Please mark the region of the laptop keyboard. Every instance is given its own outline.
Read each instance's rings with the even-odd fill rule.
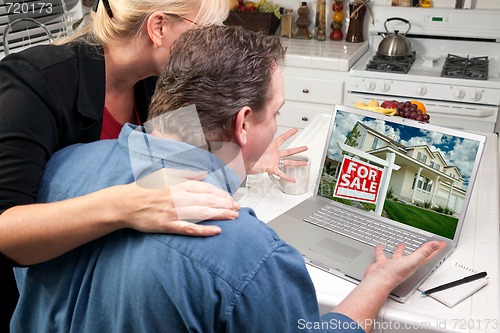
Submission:
[[[400,243],[405,243],[405,254],[409,254],[416,250],[420,245],[427,241],[427,239],[419,235],[371,220],[359,215],[329,205],[325,205],[321,209],[303,220],[307,222],[332,231],[373,246],[379,244],[383,246],[386,251],[393,253],[396,246]]]

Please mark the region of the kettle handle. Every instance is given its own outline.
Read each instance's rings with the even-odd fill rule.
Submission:
[[[388,33],[389,33],[386,23],[392,21],[397,20],[401,21],[405,23],[409,26],[407,31],[403,34],[407,34],[411,28],[411,23],[407,20],[403,18],[397,17],[391,17],[393,18],[388,18],[384,23],[384,27],[387,32]]]

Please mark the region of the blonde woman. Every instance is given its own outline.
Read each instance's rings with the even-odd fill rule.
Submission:
[[[10,55],[0,62],[0,193],[0,261],[2,279],[11,265],[31,265],[54,258],[90,241],[122,228],[131,228],[145,232],[163,232],[202,236],[216,235],[221,231],[220,227],[189,223],[188,220],[203,220],[211,217],[233,219],[237,217],[239,206],[227,193],[207,184],[192,180],[169,189],[153,190],[140,188],[135,183],[115,186],[76,198],[49,204],[34,204],[38,188],[46,163],[54,152],[68,145],[118,137],[122,125],[127,122],[141,124],[147,117],[147,108],[156,83],[156,77],[168,62],[171,44],[182,32],[202,26],[222,23],[227,16],[229,1],[223,0],[94,0],[91,23],[69,39],[57,45],[36,46],[22,52]],[[279,152],[279,145],[294,133],[290,132],[273,143],[259,169],[283,175],[278,168],[280,158],[306,149],[301,148]]]

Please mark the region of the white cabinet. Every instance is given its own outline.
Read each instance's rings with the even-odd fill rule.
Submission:
[[[304,68],[288,66],[284,67],[285,89],[285,102],[277,121],[281,132],[293,127],[301,129],[308,125],[315,115],[319,114],[332,112],[334,105],[343,103],[344,89],[346,80],[349,76],[349,72]]]

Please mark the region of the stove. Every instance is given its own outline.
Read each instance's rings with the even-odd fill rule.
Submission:
[[[448,54],[441,71],[441,77],[460,78],[476,80],[486,80],[488,77],[488,56],[478,57],[461,56],[450,54]],[[410,55],[404,56],[387,56],[376,53],[369,61],[365,69],[368,71],[375,71],[392,73],[407,74],[415,60],[416,56],[415,50]]]
[[[374,5],[372,10],[375,24],[370,26],[369,37],[370,46],[367,52],[350,70],[350,76],[346,83],[346,104],[352,105],[360,101],[369,102],[372,98],[381,101],[388,99],[402,101],[415,99],[424,103],[431,117],[429,123],[480,132],[499,132],[498,120],[500,101],[500,24],[500,11],[397,7]],[[407,59],[392,58],[387,59],[377,54],[378,46],[383,39],[384,23],[390,17],[400,17],[410,20],[412,28],[407,36],[411,43],[413,54]],[[402,23],[395,20],[387,24],[390,31],[404,28]]]
[[[485,80],[488,78],[488,56],[478,57],[464,57],[451,54],[448,54],[441,72],[442,77],[462,78],[466,79]]]
[[[366,70],[371,71],[375,71],[406,74],[410,70],[411,66],[415,60],[415,52],[413,51],[410,55],[406,56],[388,56],[379,54],[375,54],[370,60],[366,66]]]

